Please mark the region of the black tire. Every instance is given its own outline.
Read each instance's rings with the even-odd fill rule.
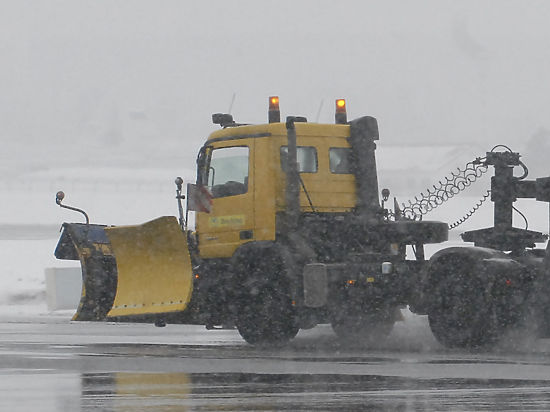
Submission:
[[[341,341],[347,344],[362,345],[366,344],[368,345],[378,343],[386,339],[391,332],[395,321],[395,317],[392,311],[384,310],[354,313],[349,310],[341,309],[337,308],[332,316],[331,323],[332,328]]]
[[[255,345],[282,345],[295,337],[299,330],[296,314],[289,291],[288,280],[286,276],[286,269],[279,250],[274,246],[265,245],[259,246],[240,258],[236,267],[238,268],[241,288],[238,301],[238,311],[236,319],[236,326],[241,336],[249,343]]]
[[[281,345],[286,343],[290,340],[295,337],[299,330],[290,298],[280,291],[275,287],[263,288],[255,297],[248,293],[248,303],[242,306],[237,317],[236,325],[240,334],[246,342],[255,345]]]
[[[491,306],[485,297],[485,286],[483,282],[468,272],[469,264],[461,264],[454,267],[452,272],[447,272],[436,290],[438,303],[428,313],[430,327],[437,340],[446,347],[461,348],[474,348],[483,346],[496,342],[500,336],[501,332]]]

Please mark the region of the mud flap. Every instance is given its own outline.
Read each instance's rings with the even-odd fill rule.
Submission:
[[[104,231],[105,225],[90,225],[75,223],[63,223],[62,233],[54,254],[59,259],[80,261],[82,273],[82,292],[77,311],[71,319],[81,321],[104,320],[113,303],[116,291],[117,279],[116,263],[112,253],[109,241]]]
[[[139,316],[184,311],[191,298],[193,288],[192,267],[186,236],[182,231],[175,217],[162,217],[142,225],[111,227],[105,229],[115,256],[118,274],[116,293],[113,305],[107,316],[112,317]]]

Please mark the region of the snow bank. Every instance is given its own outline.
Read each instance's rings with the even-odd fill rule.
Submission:
[[[49,239],[34,240],[30,239],[8,240],[0,240],[0,258],[2,262],[2,272],[0,278],[0,312],[6,312],[41,313],[46,311],[46,302],[44,268],[55,266],[78,266],[78,262],[71,262],[57,261],[53,255],[53,251],[57,241],[55,231]]]

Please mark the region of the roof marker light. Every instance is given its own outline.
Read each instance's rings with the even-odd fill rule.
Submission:
[[[347,122],[346,104],[345,99],[337,99],[336,101],[335,122],[337,124],[346,124]]]
[[[280,122],[279,96],[270,96],[269,99],[268,121],[270,123],[276,123]]]

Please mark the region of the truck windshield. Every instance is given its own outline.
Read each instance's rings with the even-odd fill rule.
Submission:
[[[248,192],[249,156],[249,147],[227,147],[212,150],[210,160],[209,166],[207,170],[207,178],[208,186],[212,194],[213,198],[217,198],[242,194]]]

